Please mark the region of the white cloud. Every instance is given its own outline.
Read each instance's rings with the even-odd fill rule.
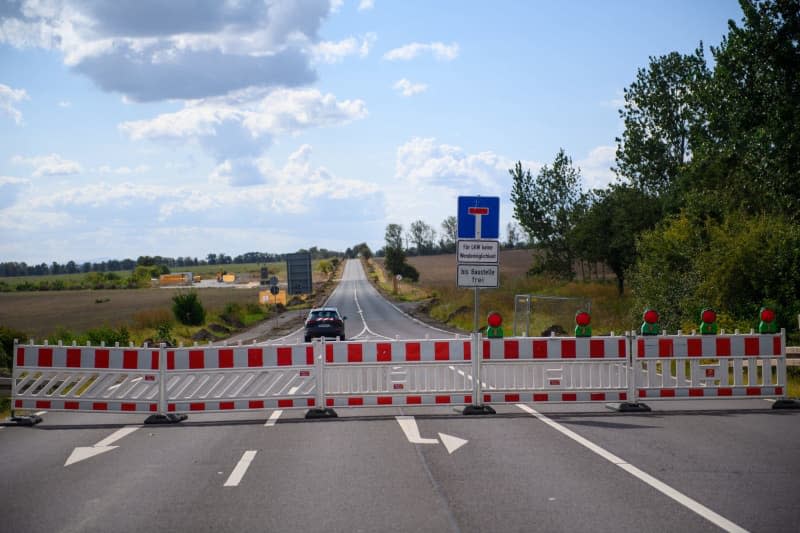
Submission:
[[[358,11],[370,10],[374,8],[374,0],[360,0],[358,7]]]
[[[143,183],[131,179],[119,184],[110,178],[101,182],[84,184],[44,183],[18,178],[0,177],[0,202],[8,203],[0,206],[0,252],[7,258],[29,262],[78,260],[97,257],[99,249],[109,258],[135,257],[144,253],[172,256],[202,256],[206,253],[224,251],[233,255],[254,250],[285,252],[316,246],[342,250],[353,244],[352,239],[377,239],[382,234],[384,197],[379,185],[349,178],[314,162],[312,146],[302,145],[279,164],[262,157],[251,160],[261,182],[247,187],[227,187],[225,183],[199,181],[176,183],[166,180],[156,183]],[[16,200],[11,199],[11,188],[15,188]]]
[[[69,101],[63,100],[58,102],[58,106],[64,108],[70,108],[72,105],[73,104]]]
[[[512,168],[516,161],[490,151],[468,153],[462,147],[440,143],[436,139],[416,137],[397,148],[394,180],[392,184],[386,187],[386,220],[403,224],[407,227],[414,220],[422,219],[438,230],[441,221],[448,215],[454,215],[458,195],[500,196],[501,200],[501,224],[503,228],[511,218],[512,209],[508,197],[512,182],[508,170]],[[535,172],[542,164],[532,161],[522,161],[523,167]]]
[[[316,75],[310,64],[311,49],[318,39],[318,29],[332,7],[327,0],[276,0],[268,2],[257,0],[186,2],[100,2],[77,0],[32,0],[8,6],[0,17],[0,41],[16,47],[38,47],[60,51],[66,65],[90,78],[102,89],[120,93],[134,101],[201,98],[251,86],[267,87],[304,85],[315,81]]]
[[[342,125],[368,116],[366,106],[362,100],[337,100],[333,94],[324,94],[316,89],[282,89],[271,91],[248,89],[223,97],[190,102],[179,111],[163,114],[149,120],[132,121],[121,124],[119,128],[133,140],[151,140],[170,139],[182,142],[196,142],[217,161],[218,166],[212,175],[213,180],[231,185],[253,185],[262,180],[257,172],[255,159],[267,150],[277,135],[291,135],[313,128]]]
[[[79,163],[62,158],[59,154],[51,153],[53,154],[30,157],[25,157],[17,155],[12,158],[12,163],[27,165],[35,168],[31,176],[35,177],[65,175],[74,175],[82,172],[83,168]]]
[[[106,165],[104,165],[95,170],[96,172],[104,174],[120,175],[124,175],[139,174],[148,172],[151,168],[147,165],[139,165],[133,168],[126,166],[117,167],[113,167]]]
[[[347,56],[357,54],[360,46],[354,37],[350,37],[339,42],[329,41],[323,41],[314,46],[314,57],[317,62],[321,62],[331,64],[340,62]]]
[[[419,83],[413,83],[408,80],[404,78],[397,81],[393,86],[394,89],[399,91],[402,95],[406,97],[421,93],[427,90],[428,87],[427,84]]]
[[[14,105],[24,100],[30,99],[24,89],[14,89],[4,84],[0,84],[0,112],[7,115],[19,125],[22,124],[22,113]]]
[[[592,149],[585,158],[575,162],[576,166],[580,167],[583,180],[583,189],[587,191],[600,188],[605,188],[611,183],[615,181],[616,176],[610,168],[615,164],[616,146],[599,146]]]
[[[454,60],[459,55],[459,46],[456,42],[449,45],[439,42],[434,42],[426,44],[414,42],[391,50],[385,53],[383,58],[390,61],[401,60],[408,61],[424,53],[431,53],[437,60],[448,61]]]
[[[30,181],[26,179],[8,176],[0,176],[0,210],[4,209],[14,204],[18,196],[23,189],[30,185]]]
[[[312,47],[312,51],[315,62],[320,63],[334,64],[342,61],[345,57],[358,54],[361,58],[367,57],[371,47],[377,39],[376,33],[370,32],[361,37],[360,41],[354,37],[349,37],[340,41],[322,41]]]

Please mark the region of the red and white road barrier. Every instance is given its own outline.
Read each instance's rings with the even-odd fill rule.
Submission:
[[[718,335],[669,335],[638,337],[633,344],[632,359],[637,396],[642,399],[731,398],[779,398],[784,396],[786,381],[785,332],[778,334]]]
[[[614,402],[638,404],[643,399],[708,398],[785,398],[786,382],[785,331],[779,334],[570,337],[484,339],[477,333],[467,339],[327,342],[321,338],[310,344],[155,348],[15,345],[12,396],[14,409],[173,414],[189,412],[225,412],[270,409],[312,409],[318,411],[341,407],[476,405],[529,402],[536,403]]]
[[[386,342],[340,342],[328,343],[323,340],[314,344],[324,356],[324,364],[317,370],[322,379],[318,388],[318,403],[328,408],[341,407],[467,405],[472,403],[474,386],[471,377],[473,344],[474,339],[392,341]]]
[[[484,392],[483,401],[490,404],[530,402],[540,403],[609,402],[626,402],[629,397],[628,339],[623,336],[589,338],[569,338],[557,337],[494,339],[483,341],[483,358],[480,374]]]

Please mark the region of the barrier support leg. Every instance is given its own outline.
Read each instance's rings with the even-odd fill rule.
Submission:
[[[479,331],[471,334],[472,374],[473,383],[472,398],[472,405],[466,406],[462,412],[463,415],[479,415],[496,414],[496,411],[490,406],[482,403],[481,370],[481,365],[483,357],[482,350],[483,346],[482,337]]]
[[[11,385],[11,408],[9,421],[19,426],[32,426],[42,422],[43,419],[37,415],[17,415],[14,408],[16,401],[17,363],[18,339],[14,339],[14,342],[12,356],[13,359]]]
[[[627,366],[628,389],[627,392],[627,401],[619,403],[612,403],[606,404],[606,407],[612,410],[624,413],[634,413],[651,412],[651,408],[647,405],[638,401],[636,385],[636,371],[634,365],[635,360],[633,347],[636,339],[634,335],[626,332]]]
[[[794,399],[785,398],[783,399],[779,399],[774,402],[771,409],[781,410],[790,409],[800,409],[800,400]]]
[[[777,360],[777,365],[778,385],[782,385],[785,392],[788,385],[788,380],[786,356],[786,333],[785,329],[781,329],[781,349],[782,357]],[[784,392],[784,396],[773,403],[772,409],[777,409],[781,410],[790,409],[800,409],[800,400],[788,398]]]
[[[305,419],[322,419],[337,418],[338,416],[335,410],[326,406],[325,389],[325,354],[326,350],[324,337],[320,339],[316,338],[312,340],[313,351],[315,364],[316,396],[315,400],[316,406],[310,409],[306,412]]]
[[[145,420],[144,424],[171,424],[180,422],[188,418],[187,414],[167,413],[166,373],[166,365],[167,367],[165,344],[161,343],[159,349],[159,380],[158,413],[151,415]]]

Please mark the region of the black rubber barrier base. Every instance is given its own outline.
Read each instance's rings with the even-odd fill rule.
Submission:
[[[337,418],[338,416],[334,409],[330,408],[314,408],[309,410],[308,410],[305,416],[305,419],[318,419]]]
[[[772,409],[800,409],[800,400],[794,399],[778,399],[773,404]]]
[[[12,416],[9,420],[13,423],[15,423],[20,426],[32,426],[42,422],[43,419],[39,416],[33,415],[28,416]]]
[[[614,403],[606,404],[606,407],[612,410],[624,413],[634,413],[651,412],[651,408],[647,405],[643,403],[637,402],[623,402],[618,404]]]
[[[487,405],[470,405],[466,406],[462,412],[463,415],[493,415],[497,413],[491,406]]]
[[[185,414],[167,413],[169,414],[157,414],[151,415],[145,420],[144,424],[171,424],[178,423],[188,418],[189,417]]]

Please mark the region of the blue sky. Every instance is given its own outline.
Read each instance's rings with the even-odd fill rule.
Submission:
[[[0,0],[0,261],[65,262],[152,255],[205,257],[207,253],[288,252],[313,246],[341,250],[365,240],[374,250],[382,246],[386,224],[423,220],[438,231],[445,217],[456,214],[457,195],[500,196],[502,228],[512,219],[509,170],[518,159],[534,173],[563,147],[581,169],[585,188],[605,186],[611,180],[622,93],[649,58],[673,51],[690,54],[702,40],[707,50],[727,33],[727,21],[742,19],[736,0],[606,1],[421,1],[107,0]]]

